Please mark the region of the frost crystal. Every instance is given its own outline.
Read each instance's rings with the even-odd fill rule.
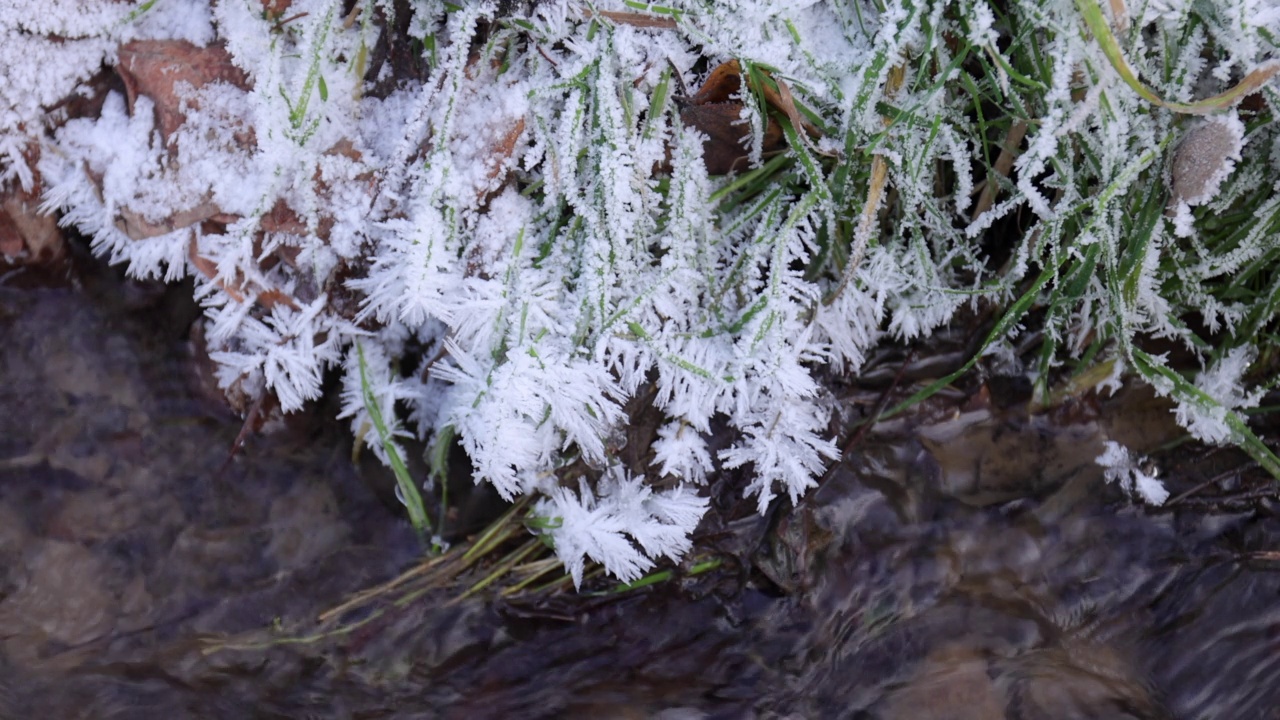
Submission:
[[[1167,500],[1169,493],[1158,478],[1144,469],[1142,459],[1136,459],[1130,451],[1122,445],[1113,441],[1105,441],[1103,454],[1096,458],[1095,462],[1104,468],[1104,474],[1108,482],[1118,483],[1123,491],[1132,498],[1141,500],[1151,505],[1161,505]]]
[[[1261,390],[1246,394],[1243,389],[1242,377],[1257,354],[1249,347],[1239,347],[1231,350],[1219,361],[1197,376],[1196,385],[1212,402],[1180,401],[1176,411],[1178,421],[1198,439],[1211,444],[1220,444],[1234,439],[1234,432],[1225,420],[1228,413],[1236,409],[1257,406],[1262,396]]]
[[[553,540],[556,553],[570,571],[576,586],[581,585],[585,557],[600,562],[624,582],[634,581],[653,565],[653,558],[664,556],[678,559],[691,547],[689,536],[706,510],[707,500],[684,488],[655,492],[639,478],[632,478],[620,470],[611,470],[600,481],[595,492],[583,481],[576,493],[564,487],[554,487],[549,490],[547,499],[539,501],[534,513],[545,518],[553,518],[546,533]]]

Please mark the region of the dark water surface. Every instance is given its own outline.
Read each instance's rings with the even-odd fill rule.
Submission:
[[[430,593],[349,633],[255,649],[208,650],[216,644],[296,626],[357,591],[393,577],[417,561],[418,543],[407,526],[352,470],[349,444],[338,425],[309,420],[249,443],[240,457],[223,467],[240,425],[194,391],[183,335],[192,309],[105,276],[76,289],[0,289],[0,718],[938,718],[1280,718],[1280,505],[1231,472],[1242,460],[1229,451],[1176,462],[1168,484],[1175,495],[1220,472],[1227,479],[1203,492],[1238,492],[1240,499],[1151,510],[1135,507],[1103,482],[1091,460],[1106,437],[1152,448],[1172,436],[1166,409],[1131,394],[1075,416],[1029,417],[979,402],[924,421],[887,423],[868,435],[854,456],[796,511],[730,523],[706,542],[739,551],[718,571],[619,597],[562,596],[531,601],[497,601],[481,596],[458,603]]]

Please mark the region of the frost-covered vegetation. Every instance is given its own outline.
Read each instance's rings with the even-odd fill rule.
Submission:
[[[9,0],[1,16],[0,152],[5,182],[44,186],[45,208],[92,239],[93,250],[138,277],[194,278],[222,388],[244,407],[266,393],[287,413],[320,396],[327,371],[342,374],[344,413],[357,437],[397,471],[416,522],[428,522],[404,462],[410,438],[443,448],[460,441],[481,481],[508,497],[536,495],[534,530],[547,535],[577,581],[588,557],[626,581],[686,551],[708,503],[701,490],[710,472],[741,467],[762,510],[779,495],[797,501],[840,454],[829,429],[837,411],[817,372],[856,373],[878,341],[924,338],[967,306],[996,312],[983,354],[1006,358],[1003,371],[1033,375],[1044,398],[1061,372],[1106,365],[1108,378],[1140,378],[1177,402],[1179,419],[1199,439],[1239,444],[1276,475],[1280,465],[1239,414],[1269,389],[1280,290],[1274,64],[1280,9],[1256,0],[1123,2],[894,0],[598,2],[385,2],[381,0],[149,0],[141,5]],[[663,414],[643,475],[616,461],[618,437],[638,396]],[[58,101],[88,88],[103,62],[124,75],[126,91],[106,94],[97,113],[66,119]],[[1011,346],[1030,327],[1041,334],[1038,365],[1019,367]],[[1178,348],[1200,362],[1200,374],[1171,366],[1156,349]],[[716,453],[706,443],[714,425],[732,429],[734,442]],[[180,47],[190,72],[153,67]],[[1129,457],[1117,446],[1110,467]]]

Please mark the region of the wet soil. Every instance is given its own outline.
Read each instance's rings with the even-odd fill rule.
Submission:
[[[318,411],[269,436],[252,439],[232,462],[225,462],[241,423],[201,396],[191,380],[187,325],[197,312],[181,288],[171,291],[124,281],[113,272],[90,272],[77,284],[23,288],[12,276],[0,285],[0,718],[922,718],[1268,718],[1280,707],[1280,510],[1270,486],[1231,451],[1208,453],[1187,446],[1157,454],[1174,494],[1205,484],[1193,497],[1162,509],[1138,508],[1104,480],[1092,460],[1104,438],[1154,450],[1176,436],[1166,408],[1136,392],[1080,410],[1039,415],[961,399],[934,405],[930,415],[878,425],[801,506],[709,525],[699,544],[726,552],[721,570],[617,596],[573,595],[508,599],[427,594],[347,632],[305,638],[292,631],[344,598],[413,566],[422,550],[408,525],[353,469],[343,428]]]

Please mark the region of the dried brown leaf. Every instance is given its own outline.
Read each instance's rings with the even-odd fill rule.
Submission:
[[[487,205],[488,201],[499,192],[502,186],[503,177],[509,169],[511,159],[520,140],[524,135],[526,127],[526,120],[520,116],[489,149],[489,155],[485,162],[487,169],[486,182],[480,194],[483,205]]]
[[[709,138],[704,144],[704,161],[710,174],[727,174],[732,171],[745,169],[748,156],[746,149],[750,128],[741,115],[745,107],[740,96],[743,86],[741,68],[737,60],[730,60],[714,68],[701,88],[694,95],[677,99],[681,105],[680,115],[683,123],[706,134]],[[785,147],[785,138],[781,126],[772,119],[768,119],[762,145],[763,153],[777,152]],[[785,114],[799,116],[788,88],[784,93],[769,88],[778,102],[777,109]]]
[[[134,240],[144,240],[167,234],[177,230],[210,220],[227,223],[232,222],[237,218],[225,214],[211,201],[207,200],[191,208],[173,213],[157,223],[150,221],[145,216],[125,206],[117,209],[116,227]]]
[[[793,128],[802,129],[811,137],[821,137],[821,131],[811,123],[799,112],[790,89],[784,81],[774,78],[773,82],[778,86],[776,91],[766,83],[764,90],[765,98],[769,105],[783,113],[791,123]]]
[[[742,120],[743,104],[735,102],[688,106],[680,110],[681,120],[685,125],[702,131],[708,138],[704,143],[704,160],[708,173],[717,175],[745,169],[748,157],[746,144],[750,131],[749,125]],[[763,148],[766,153],[782,149],[786,145],[780,126],[775,122],[770,122],[765,132]]]
[[[637,13],[604,10],[594,13],[617,24],[646,28],[674,29],[678,26],[675,18]],[[584,11],[585,16],[589,18],[593,16],[593,12],[588,9]]]
[[[140,40],[128,42],[119,48],[116,70],[125,84],[129,109],[132,114],[138,96],[145,95],[153,100],[157,125],[166,139],[186,120],[181,110],[182,101],[176,94],[176,85],[186,83],[196,88],[218,81],[227,82],[243,89],[249,88],[248,78],[233,62],[229,53],[220,44],[200,47],[184,41],[162,40]]]
[[[736,102],[740,101],[739,95],[742,84],[740,63],[736,60],[730,60],[714,68],[698,92],[685,100],[687,104],[696,105],[703,105]]]
[[[235,284],[218,279],[218,269],[214,262],[200,254],[196,239],[193,234],[188,246],[188,256],[194,268],[208,279],[214,280],[218,287],[236,302],[244,303],[247,294],[254,295],[255,302],[268,311],[278,305],[285,305],[295,310],[299,307],[292,297],[277,289],[260,290],[254,285],[245,281],[242,277],[238,276]]]
[[[40,198],[44,186],[38,171],[33,175],[31,186],[25,190],[20,183],[12,183],[0,196],[0,261],[8,260],[27,265],[52,265],[66,258],[66,242],[54,217],[39,212]],[[39,144],[31,141],[22,153],[29,167],[36,168],[40,155]]]

